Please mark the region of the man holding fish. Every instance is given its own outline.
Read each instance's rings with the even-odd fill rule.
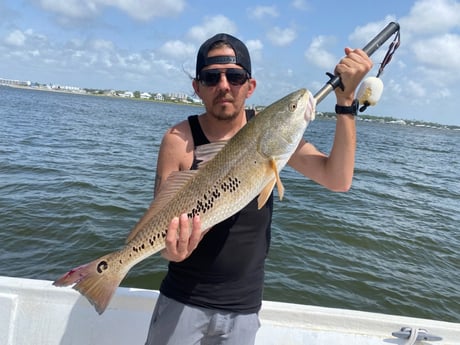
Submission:
[[[146,344],[150,345],[177,344],[253,344],[259,327],[258,313],[261,307],[264,275],[264,262],[268,252],[273,205],[272,189],[276,183],[281,197],[283,191],[278,172],[286,163],[305,176],[333,191],[343,192],[349,189],[352,183],[356,142],[355,116],[357,109],[355,91],[360,82],[372,67],[372,62],[362,50],[346,48],[345,55],[336,66],[333,74],[340,76],[344,89],[335,88],[337,120],[333,146],[329,155],[319,152],[314,146],[297,135],[295,145],[290,153],[271,157],[265,164],[271,175],[269,179],[263,180],[267,187],[260,188],[260,194],[235,214],[213,226],[211,231],[202,228],[206,211],[211,211],[223,191],[229,190],[235,194],[251,176],[234,174],[197,203],[193,210],[172,219],[165,235],[165,247],[161,253],[169,262],[168,272],[160,288],[161,293],[154,311]],[[251,63],[249,53],[243,42],[229,34],[218,34],[205,41],[197,54],[196,75],[192,82],[195,92],[203,101],[206,113],[196,116],[192,116],[169,129],[164,136],[159,152],[156,173],[155,196],[168,194],[168,189],[174,189],[176,173],[199,169],[222,148],[221,142],[230,140],[251,120],[252,114],[245,110],[245,100],[251,96],[256,88],[256,80],[251,77]],[[314,118],[315,101],[307,91],[302,91],[280,104],[293,112],[303,105],[304,128]],[[249,165],[257,160],[252,158],[247,161],[235,161],[232,165]],[[272,128],[279,126],[279,132],[285,130],[280,123],[271,123]]]

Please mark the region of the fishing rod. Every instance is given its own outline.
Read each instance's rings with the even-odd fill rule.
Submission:
[[[400,27],[398,23],[394,22],[391,22],[362,49],[369,57],[384,43],[395,33],[397,32],[397,37],[398,41],[392,43],[387,54],[383,60],[381,70],[391,60],[391,56],[394,51],[399,45],[399,31]],[[343,85],[339,76],[336,76],[330,73],[326,73],[331,79],[314,95],[317,105],[331,92],[336,88],[340,86],[343,90]]]

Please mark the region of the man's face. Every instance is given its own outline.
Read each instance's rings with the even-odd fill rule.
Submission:
[[[193,82],[193,86],[197,95],[203,100],[207,113],[221,120],[229,120],[235,118],[244,110],[245,100],[251,96],[255,88],[256,84],[255,79],[247,79],[240,85],[236,82],[239,72],[244,73],[244,69],[240,66],[235,64],[213,64],[203,68],[202,73],[208,70],[214,74],[214,79],[217,79],[216,73],[220,73],[220,77],[214,86],[195,80]],[[235,56],[234,50],[227,46],[223,46],[212,50],[208,52],[208,57],[221,56]],[[235,74],[227,77],[226,72]]]

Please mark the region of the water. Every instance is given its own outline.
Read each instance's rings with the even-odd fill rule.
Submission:
[[[359,121],[357,162],[353,187],[348,193],[332,193],[287,168],[281,173],[286,190],[284,201],[275,203],[272,245],[267,263],[264,299],[438,319],[460,323],[459,271],[460,267],[460,215],[460,132],[456,131],[383,124]],[[0,87],[0,275],[54,280],[69,269],[122,246],[127,234],[151,201],[157,152],[165,129],[193,113],[200,113],[202,108],[111,98],[86,96]],[[133,268],[122,285],[158,289],[167,263],[156,254]],[[307,129],[306,138],[327,153],[333,140],[335,121],[318,119]]]

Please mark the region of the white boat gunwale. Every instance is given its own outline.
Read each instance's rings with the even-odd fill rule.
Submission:
[[[100,316],[82,295],[70,288],[58,288],[53,286],[51,281],[0,276],[0,344],[11,345],[31,344],[31,338],[36,345],[71,344],[144,344],[152,311],[159,291],[133,288],[119,288],[105,313]],[[285,344],[331,344],[342,345],[407,344],[407,340],[394,337],[392,333],[406,327],[425,329],[431,334],[442,337],[442,341],[416,343],[420,344],[435,344],[452,345],[460,343],[460,323],[454,323],[441,321],[342,309],[303,305],[270,301],[264,301],[260,314],[261,326],[256,341],[256,345]]]

